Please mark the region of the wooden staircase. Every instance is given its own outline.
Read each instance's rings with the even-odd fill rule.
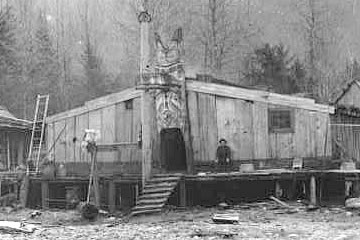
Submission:
[[[136,204],[132,209],[131,216],[136,216],[145,214],[149,214],[158,213],[162,212],[163,208],[167,203],[169,198],[172,194],[180,181],[182,176],[181,174],[157,174],[159,175],[154,175],[151,179],[146,182],[144,187],[138,199],[137,200]]]

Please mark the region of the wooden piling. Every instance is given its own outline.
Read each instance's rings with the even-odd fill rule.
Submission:
[[[20,188],[20,200],[21,206],[25,208],[27,205],[28,194],[29,190],[29,186],[30,182],[29,175],[25,175],[22,180]]]
[[[108,201],[109,209],[110,213],[114,213],[116,209],[116,186],[114,181],[113,180],[109,180],[111,181],[108,181]]]
[[[353,197],[357,198],[360,197],[360,186],[359,181],[357,178],[354,182],[353,180]]]
[[[282,190],[281,187],[280,182],[279,180],[275,180],[275,196],[276,198],[280,198],[282,194]]]
[[[135,205],[137,203],[139,195],[139,187],[138,182],[135,186],[135,190],[134,188],[135,192],[135,200],[134,198],[135,201]]]
[[[42,209],[48,209],[49,207],[49,182],[45,180],[44,180],[42,181],[41,182],[41,193],[42,199],[41,197],[42,205]]]
[[[179,183],[179,195],[180,199],[179,204],[181,208],[185,208],[187,204],[186,198],[187,200],[186,191],[186,185],[185,180],[181,180]]]
[[[315,176],[311,176],[310,181],[310,202],[312,205],[316,205],[317,204],[316,189],[316,180]]]

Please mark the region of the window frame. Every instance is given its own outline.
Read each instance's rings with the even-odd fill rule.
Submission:
[[[124,106],[125,110],[133,110],[134,106],[134,102],[133,99],[129,99],[125,101],[124,102]]]
[[[295,118],[294,109],[288,108],[279,107],[275,108],[269,108],[268,111],[268,129],[269,133],[294,133],[295,131]],[[275,112],[288,112],[290,116],[290,127],[282,128],[278,128],[273,126],[273,116]]]

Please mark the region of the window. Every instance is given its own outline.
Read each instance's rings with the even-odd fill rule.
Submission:
[[[287,133],[294,132],[294,122],[293,111],[290,109],[269,109],[268,116],[269,114],[269,130],[270,132],[279,133]]]
[[[133,109],[133,99],[131,99],[126,101],[125,102],[125,108],[126,110],[130,110]]]

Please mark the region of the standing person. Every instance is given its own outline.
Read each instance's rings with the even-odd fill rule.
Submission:
[[[217,149],[216,156],[216,162],[221,166],[225,166],[225,168],[231,164],[231,151],[229,146],[227,146],[227,141],[223,138],[222,137],[219,141],[219,145]]]

